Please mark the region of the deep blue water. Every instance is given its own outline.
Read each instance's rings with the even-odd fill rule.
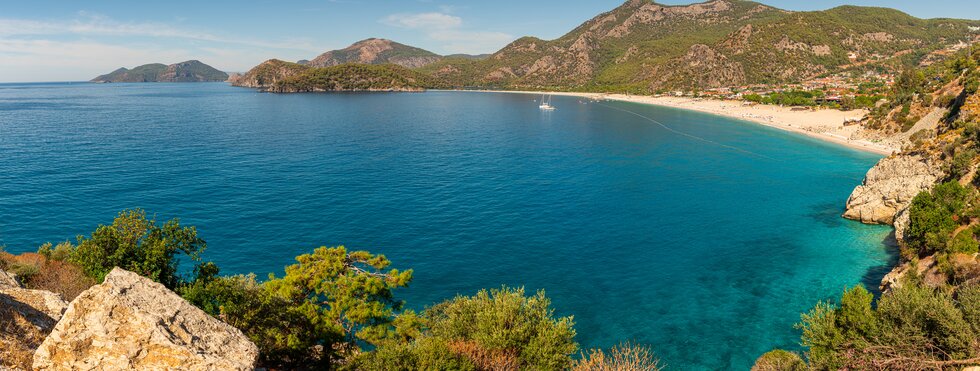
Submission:
[[[449,92],[273,95],[217,84],[0,85],[0,241],[11,252],[31,251],[44,242],[66,240],[108,222],[122,209],[142,207],[162,218],[180,217],[185,224],[196,225],[208,244],[206,258],[217,262],[225,273],[278,272],[296,256],[322,245],[340,245],[386,254],[398,268],[415,268],[412,287],[397,293],[417,308],[460,294],[507,285],[547,290],[559,315],[574,315],[580,344],[607,347],[626,339],[650,344],[671,369],[747,369],[758,355],[775,347],[798,349],[798,316],[819,301],[837,296],[846,286],[876,281],[891,258],[882,242],[890,230],[839,219],[845,199],[878,157],[753,124],[688,111],[624,103],[581,104],[578,98],[554,97],[557,112],[541,113],[530,95]]]

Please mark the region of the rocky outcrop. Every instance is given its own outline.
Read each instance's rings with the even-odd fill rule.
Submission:
[[[864,182],[853,191],[847,202],[843,217],[873,224],[895,224],[896,216],[907,207],[913,198],[920,192],[931,189],[934,184],[943,176],[940,166],[919,155],[898,155],[883,159],[867,173]]]
[[[0,369],[30,369],[32,360],[31,356],[45,338],[51,331],[66,309],[68,304],[57,294],[48,291],[24,289],[13,279],[13,275],[0,270]]]
[[[307,65],[302,65],[276,59],[272,59],[264,62],[242,75],[236,77],[231,83],[235,86],[255,88],[268,88],[287,78],[298,75],[310,69]]]
[[[163,286],[131,272],[116,268],[106,277],[105,282],[86,290],[70,304],[61,319],[33,356],[33,368],[39,370],[85,369],[187,369],[248,370],[253,368],[258,356],[258,349],[238,330],[206,314]]]
[[[10,288],[19,288],[20,286],[17,280],[15,275],[2,270],[0,270],[0,290]]]

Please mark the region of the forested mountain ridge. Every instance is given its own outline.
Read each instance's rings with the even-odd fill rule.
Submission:
[[[420,49],[382,39],[368,39],[341,50],[327,52],[305,64],[314,67],[328,67],[346,63],[393,64],[415,69],[430,76],[431,87],[571,90],[582,91],[650,93],[671,90],[703,90],[715,88],[796,83],[841,72],[869,73],[880,72],[894,74],[929,60],[937,53],[942,53],[980,41],[980,21],[949,19],[920,19],[893,9],[869,7],[844,6],[822,11],[792,12],[745,0],[717,0],[681,6],[662,5],[650,0],[629,0],[617,8],[594,17],[554,41],[524,36],[485,58],[462,56],[442,56]]]
[[[683,6],[668,6],[645,0],[630,0],[614,10],[601,14],[554,41],[528,37],[516,40],[487,59],[478,61],[446,60],[427,66],[422,69],[454,86],[477,86],[587,90],[629,90],[647,92],[663,89],[703,89],[732,86],[794,82],[861,65],[876,64],[914,65],[924,55],[960,42],[971,42],[977,39],[980,22],[948,19],[922,20],[892,9],[848,6],[813,12],[789,12],[750,1],[718,0]]]
[[[215,82],[226,81],[229,77],[227,73],[218,70],[197,60],[191,60],[168,65],[158,63],[142,65],[132,69],[120,68],[108,74],[99,76],[90,81],[95,82]]]

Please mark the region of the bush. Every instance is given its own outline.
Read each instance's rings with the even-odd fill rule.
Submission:
[[[101,225],[87,238],[79,236],[77,246],[70,254],[70,261],[79,265],[87,275],[99,282],[103,281],[106,274],[116,266],[134,272],[158,282],[171,289],[175,289],[182,280],[178,273],[178,255],[183,255],[194,261],[200,261],[199,256],[206,247],[205,241],[197,236],[196,227],[181,227],[178,219],[172,219],[159,226],[154,219],[147,219],[146,213],[140,209],[122,211],[109,226]]]
[[[623,343],[605,352],[600,349],[593,349],[583,354],[580,360],[576,361],[572,367],[572,371],[648,371],[661,370],[660,361],[648,347],[633,343]]]
[[[532,369],[541,370],[564,369],[571,365],[571,356],[577,349],[572,319],[568,317],[555,318],[548,299],[542,291],[532,296],[526,296],[523,288],[514,289],[504,288],[494,290],[482,290],[473,297],[459,297],[436,305],[428,309],[420,316],[410,311],[398,317],[397,336],[374,351],[363,355],[359,362],[366,365],[394,365],[405,360],[423,360],[432,364],[455,363],[470,365],[478,369]],[[426,369],[421,362],[402,369]]]
[[[957,182],[952,181],[938,185],[930,192],[922,192],[914,198],[910,206],[910,221],[905,236],[906,245],[914,252],[920,255],[926,255],[946,250],[951,234],[960,224],[970,191],[965,188]]]
[[[972,167],[974,159],[976,158],[977,152],[972,149],[964,149],[956,152],[951,163],[950,170],[950,175],[952,178],[959,179],[968,173]]]
[[[948,366],[963,365],[962,361],[980,356],[980,341],[972,323],[976,310],[977,292],[969,291],[959,294],[962,298],[958,302],[946,291],[925,287],[916,276],[908,276],[903,279],[903,285],[883,295],[876,308],[872,308],[871,295],[861,287],[846,291],[839,306],[821,303],[803,317],[799,327],[803,329],[802,344],[809,348],[807,354],[811,368],[822,370],[849,369],[930,369]]]
[[[980,247],[980,243],[976,240],[975,235],[979,228],[976,226],[964,230],[956,234],[949,243],[948,251],[952,253],[965,253],[970,254],[977,253]]]
[[[757,359],[750,371],[804,371],[808,367],[798,354],[783,350],[778,349],[766,353]]]
[[[344,247],[327,248],[322,246],[310,254],[297,256],[297,263],[286,268],[286,274],[281,278],[270,276],[269,281],[260,284],[251,276],[218,277],[216,267],[205,264],[198,272],[196,281],[180,289],[181,295],[191,303],[241,330],[259,346],[263,366],[289,369],[302,367],[327,368],[360,353],[363,344],[378,344],[397,335],[392,320],[394,312],[401,309],[402,303],[393,299],[391,289],[407,286],[413,272],[387,269],[390,262],[383,256],[360,251],[348,253]]]
[[[61,294],[65,300],[71,301],[79,294],[93,285],[94,281],[83,273],[80,268],[70,263],[48,259],[41,254],[29,253],[15,255],[0,253],[0,265],[7,265],[9,271],[16,274],[24,287],[28,289],[44,290]]]

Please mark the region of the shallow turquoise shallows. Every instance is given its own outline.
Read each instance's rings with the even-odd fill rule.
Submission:
[[[44,242],[65,240],[110,222],[119,210],[137,207],[196,226],[209,245],[205,257],[219,264],[223,273],[278,272],[295,257],[321,245],[340,245],[386,254],[397,268],[416,269],[411,287],[397,294],[416,309],[458,295],[506,285],[546,290],[559,315],[573,315],[582,347],[608,347],[626,339],[651,345],[670,369],[747,369],[758,355],[777,347],[799,350],[799,333],[792,327],[815,302],[836,297],[845,287],[878,281],[892,258],[883,242],[890,230],[839,219],[845,199],[879,157],[749,123],[681,110],[614,102],[593,103],[570,97],[554,97],[555,112],[540,112],[534,95],[452,92],[273,95],[219,84],[0,84],[0,242],[13,252],[31,251]]]

